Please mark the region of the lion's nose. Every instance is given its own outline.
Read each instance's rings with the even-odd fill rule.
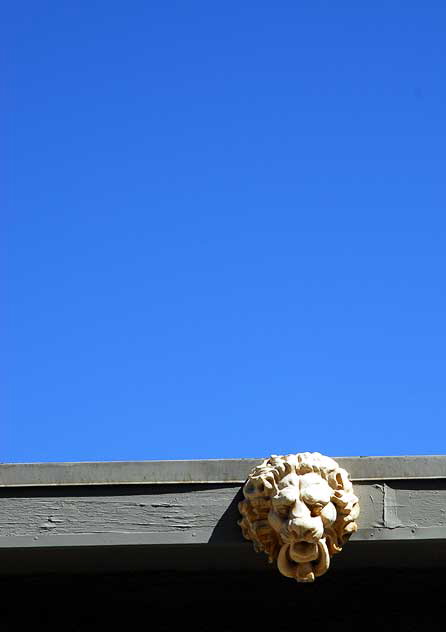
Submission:
[[[296,540],[311,542],[311,543],[323,536],[321,529],[320,519],[311,516],[311,512],[304,502],[297,499],[291,508],[291,518],[288,525],[289,532],[293,535]]]
[[[292,522],[289,526],[290,532],[294,535],[296,539],[308,542],[313,542],[318,536],[314,527],[306,524],[301,524],[297,522]]]

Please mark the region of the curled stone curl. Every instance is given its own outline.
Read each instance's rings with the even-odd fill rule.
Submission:
[[[272,456],[265,460],[251,471],[243,488],[244,500],[239,503],[239,510],[242,517],[239,523],[245,538],[252,541],[256,551],[267,553],[270,562],[277,561],[279,572],[300,582],[311,582],[328,570],[331,557],[340,551],[352,533],[357,530],[356,518],[359,514],[359,504],[347,472],[332,459],[321,454],[308,452],[283,456]]]

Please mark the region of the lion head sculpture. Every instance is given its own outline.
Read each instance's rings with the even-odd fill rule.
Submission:
[[[266,552],[270,562],[277,560],[278,569],[284,575],[300,582],[311,582],[328,570],[331,556],[340,551],[351,534],[357,530],[356,519],[359,514],[359,504],[347,472],[332,459],[317,453],[302,453],[283,456],[271,456],[252,470],[243,488],[244,500],[239,503],[239,510],[242,516],[239,524],[246,539],[253,541],[255,550]]]

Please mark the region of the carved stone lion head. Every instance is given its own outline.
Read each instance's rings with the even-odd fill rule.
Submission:
[[[283,456],[271,456],[252,470],[243,488],[244,500],[238,504],[242,518],[239,523],[245,538],[253,541],[255,549],[267,553],[270,562],[277,560],[278,569],[284,575],[302,582],[310,582],[328,570],[331,556],[340,551],[351,534],[357,530],[356,519],[359,514],[359,505],[347,472],[332,459],[317,453],[302,453]]]

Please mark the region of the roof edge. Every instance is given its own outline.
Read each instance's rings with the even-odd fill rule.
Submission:
[[[241,484],[245,481],[249,471],[266,457],[259,458],[153,461],[62,462],[36,463],[0,463],[0,487],[28,487],[110,485],[196,484],[213,484],[226,483]],[[339,465],[349,471],[352,481],[418,479],[437,479],[446,478],[446,455],[421,455],[417,456],[376,456],[334,457]]]

